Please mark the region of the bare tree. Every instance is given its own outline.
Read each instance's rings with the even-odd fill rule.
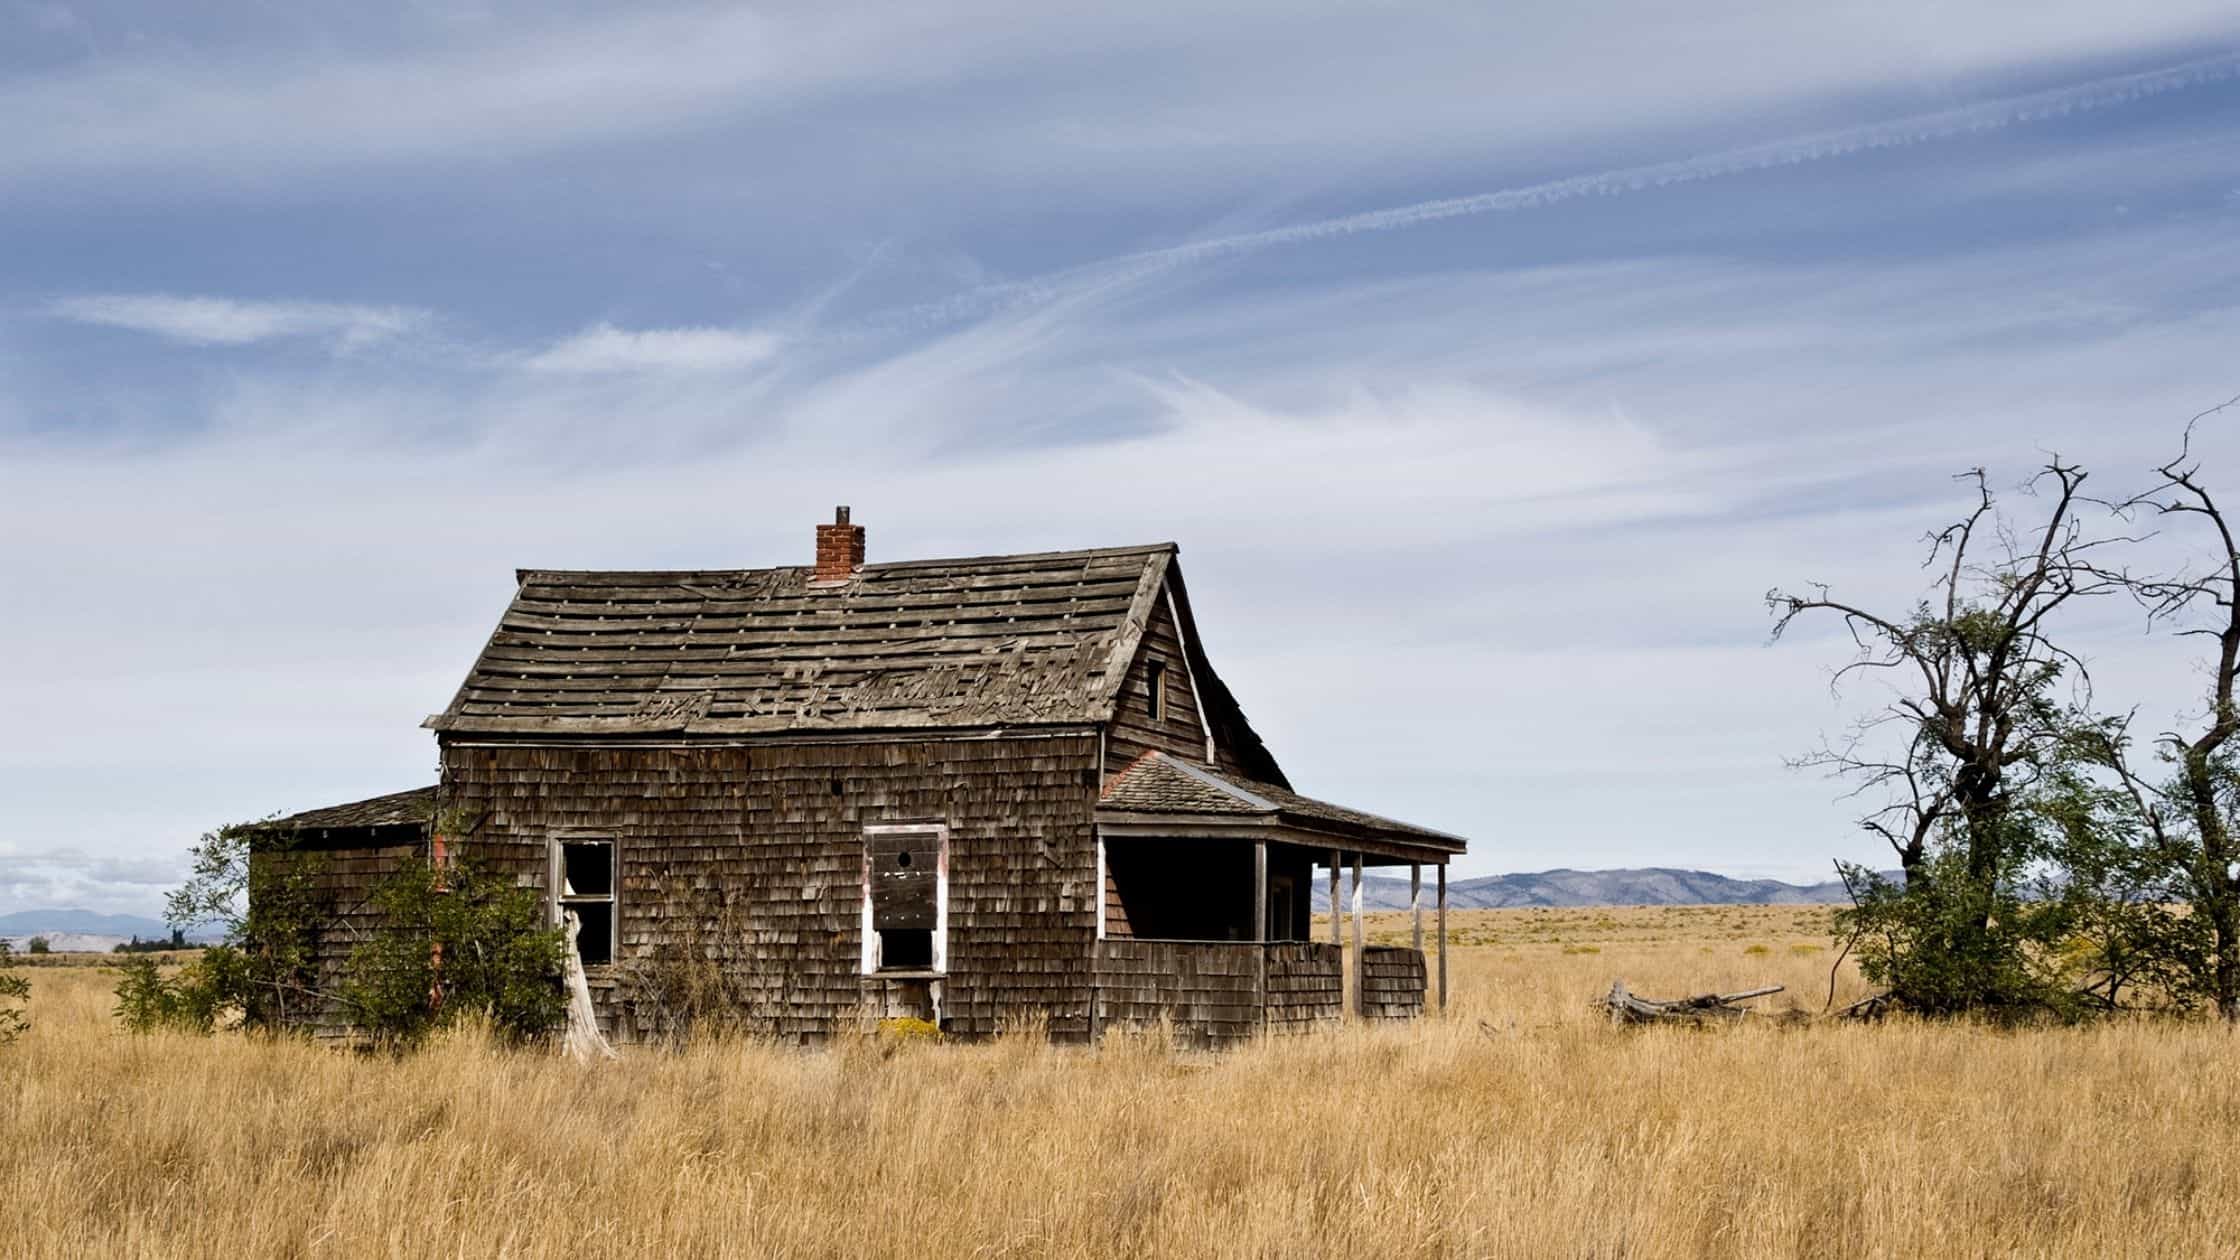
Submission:
[[[2002,514],[1983,469],[1963,474],[1978,500],[1966,516],[1931,534],[1924,568],[1936,574],[1931,594],[1904,615],[1883,615],[1837,598],[1821,583],[1804,593],[1768,591],[1776,641],[1801,617],[1824,614],[1839,619],[1857,649],[1854,659],[1836,671],[1834,686],[1861,672],[1886,672],[1899,694],[1886,709],[1857,725],[1843,742],[1824,746],[1798,762],[1855,780],[1861,793],[1888,792],[1889,800],[1860,821],[1890,844],[1910,882],[1927,879],[1930,844],[1941,826],[1955,826],[1966,845],[1966,870],[1973,879],[1989,879],[1998,867],[2011,803],[2063,738],[2067,705],[2057,688],[2066,679],[2080,694],[2090,686],[2086,663],[2053,639],[2049,619],[2066,605],[2120,585],[2091,564],[2091,552],[2119,540],[2088,533],[2079,516],[2096,503],[2081,496],[2085,470],[2055,459],[2028,484],[2034,492],[2051,486],[2050,508],[2039,526],[2022,533]]]
[[[2205,638],[2215,645],[2208,672],[2207,706],[2195,730],[2163,732],[2153,743],[2176,772],[2169,781],[2149,780],[2127,758],[2129,720],[2108,725],[2099,750],[2133,807],[2148,848],[2170,870],[2194,913],[2207,924],[2208,949],[2198,964],[2206,993],[2224,1019],[2240,1021],[2240,887],[2236,887],[2233,824],[2235,776],[2231,758],[2240,728],[2240,551],[2231,522],[2207,485],[2193,450],[2194,427],[2203,419],[2240,404],[2237,398],[2197,416],[2188,426],[2177,457],[2157,467],[2158,484],[2124,505],[2166,519],[2188,519],[2209,537],[2209,562],[2165,576],[2138,577],[2122,571],[2101,571],[2096,577],[2120,582],[2144,603],[2153,622],[2178,624],[2180,636]]]

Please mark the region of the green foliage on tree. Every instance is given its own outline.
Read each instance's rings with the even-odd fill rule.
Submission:
[[[564,933],[549,923],[543,896],[470,859],[441,867],[415,860],[382,883],[372,898],[380,913],[380,928],[350,955],[342,996],[361,1028],[385,1045],[407,1046],[462,1017],[481,1017],[509,1041],[528,1041],[546,1036],[566,1019]]]
[[[138,1033],[166,1029],[208,1033],[226,1011],[238,1011],[243,1027],[262,1030],[283,1027],[291,1013],[317,1001],[316,951],[320,935],[331,915],[331,904],[318,883],[326,864],[324,855],[295,850],[288,835],[257,823],[226,825],[203,835],[193,847],[189,879],[167,896],[166,913],[181,941],[185,926],[212,925],[223,929],[223,942],[205,949],[173,978],[162,978],[151,959],[138,955],[126,964],[116,992],[118,1020]]]
[[[13,967],[9,943],[0,939],[0,1045],[11,1043],[29,1028],[26,1012],[30,994],[30,982]]]
[[[1898,998],[1910,1011],[1932,1015],[1974,1014],[2001,1020],[2072,1017],[2082,1009],[2073,991],[2074,956],[2065,948],[2070,926],[2066,903],[2034,897],[2026,881],[2011,867],[1984,881],[1972,875],[1963,848],[1939,845],[1923,866],[1930,879],[1917,885],[1897,884],[1853,866],[1842,871],[1854,895],[1854,904],[1837,915],[1837,931],[1856,934],[1856,951],[1864,978]]]
[[[26,941],[26,953],[34,955],[43,955],[51,953],[51,942],[44,936],[33,936]]]

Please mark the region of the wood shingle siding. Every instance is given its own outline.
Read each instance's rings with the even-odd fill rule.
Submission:
[[[618,1035],[631,1036],[629,964],[652,961],[664,947],[697,950],[733,975],[748,1001],[738,1017],[750,1030],[791,1038],[820,1039],[857,1014],[866,997],[861,969],[861,899],[866,825],[930,822],[949,827],[949,923],[943,1014],[956,1033],[992,1034],[1004,1018],[1047,1012],[1053,1036],[1086,1038],[1089,955],[1098,907],[1088,770],[1094,766],[1093,734],[1001,738],[654,748],[451,744],[445,751],[446,803],[482,819],[452,850],[503,864],[525,881],[543,886],[547,838],[557,833],[611,836],[617,847],[620,952],[616,968],[593,970],[602,1023]]]
[[[1108,939],[1100,945],[1096,974],[1099,1024],[1103,1028],[1152,1025],[1165,1018],[1181,1039],[1205,1045],[1225,1045],[1250,1038],[1259,1031],[1261,1020],[1259,977],[1261,946]]]
[[[1181,639],[1163,591],[1155,603],[1139,647],[1121,687],[1107,731],[1106,772],[1117,774],[1145,751],[1156,749],[1204,763],[1208,739],[1201,717]],[[1150,682],[1154,663],[1164,667],[1162,716],[1154,721],[1150,711]]]
[[[1341,1019],[1343,1012],[1342,947],[1325,943],[1298,942],[1267,945],[1267,967],[1264,996],[1268,1029],[1272,1032],[1298,1032]]]
[[[1361,1012],[1367,1018],[1414,1018],[1422,1014],[1426,987],[1425,959],[1421,951],[1407,947],[1369,946],[1364,949],[1362,975],[1364,984]]]
[[[1266,944],[1136,940],[1108,940],[1099,944],[1096,971],[1098,1021],[1101,1028],[1150,1026],[1164,1020],[1184,1044],[1226,1046],[1260,1034],[1304,1031],[1342,1017],[1342,951],[1336,946],[1306,942]]]

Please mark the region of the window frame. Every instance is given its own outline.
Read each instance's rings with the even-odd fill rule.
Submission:
[[[1162,658],[1149,658],[1146,663],[1147,718],[1153,722],[1164,722],[1168,719],[1167,689],[1168,665]]]
[[[584,832],[557,832],[548,836],[547,898],[551,923],[556,926],[564,926],[564,914],[572,906],[602,904],[608,906],[608,937],[605,963],[583,963],[586,969],[612,965],[619,958],[621,905],[620,888],[621,846],[618,838],[608,833]],[[604,894],[571,894],[563,892],[566,882],[566,848],[571,845],[599,845],[605,847],[608,859],[608,891]],[[576,952],[581,959],[581,932]]]
[[[862,976],[915,976],[945,977],[947,968],[947,938],[949,917],[950,829],[944,822],[872,823],[863,827],[860,886],[860,969]],[[930,933],[930,964],[923,967],[889,968],[882,966],[880,934],[876,927],[871,839],[900,835],[922,835],[930,838],[936,850],[934,901],[935,923]]]

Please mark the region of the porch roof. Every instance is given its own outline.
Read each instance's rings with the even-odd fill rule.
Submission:
[[[1304,796],[1284,787],[1225,774],[1160,750],[1143,754],[1107,783],[1096,810],[1096,821],[1108,835],[1229,835],[1270,839],[1317,848],[1337,848],[1408,861],[1440,862],[1467,849],[1464,838]]]

